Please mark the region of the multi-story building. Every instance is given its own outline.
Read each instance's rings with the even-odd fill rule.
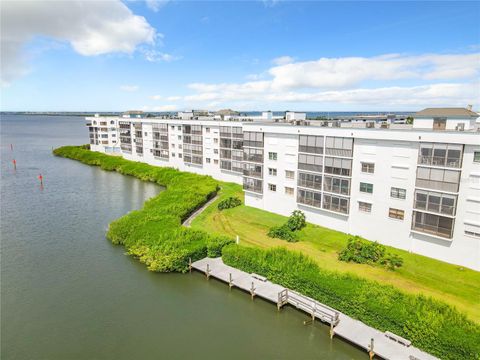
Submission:
[[[209,175],[220,180],[243,184],[246,205],[285,215],[299,208],[305,213],[309,222],[367,238],[388,245],[445,261],[480,270],[480,134],[476,120],[480,115],[467,109],[447,108],[443,109],[426,109],[416,114],[413,125],[381,124],[374,123],[306,121],[303,113],[287,113],[283,120],[268,113],[259,117],[231,116],[221,121],[216,115],[196,117],[193,112],[182,113],[180,117],[150,118],[137,117],[88,118],[92,150],[117,153],[128,159]],[[101,139],[105,132],[108,136],[105,144]]]

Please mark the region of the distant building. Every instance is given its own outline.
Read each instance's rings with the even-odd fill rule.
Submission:
[[[285,118],[271,116],[271,112],[265,112],[260,116],[242,116],[230,113],[221,120],[218,115],[208,113],[198,116],[193,112],[179,112],[177,116],[152,118],[98,117],[87,117],[92,151],[116,153],[128,159],[208,175],[223,181],[235,182],[243,185],[246,205],[285,215],[299,208],[305,213],[309,222],[360,236],[391,246],[474,269],[480,270],[480,133],[475,121],[480,115],[468,109],[454,108],[429,108],[415,114],[413,125],[397,124],[391,121],[305,121],[305,113],[287,112]]]

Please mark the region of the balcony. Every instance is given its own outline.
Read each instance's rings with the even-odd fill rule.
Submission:
[[[418,164],[424,165],[435,166],[443,167],[460,168],[461,166],[461,162],[459,158],[451,158],[432,156],[428,156],[420,155],[418,158]]]
[[[418,210],[422,210],[436,213],[446,215],[454,216],[455,214],[455,206],[436,204],[432,203],[428,203],[425,201],[414,201],[414,208]]]

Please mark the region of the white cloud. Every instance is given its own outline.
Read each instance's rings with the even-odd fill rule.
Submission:
[[[369,105],[373,108],[404,107],[417,107],[437,105],[450,106],[464,106],[469,103],[478,104],[480,97],[480,54],[470,54],[441,55],[433,54],[410,56],[391,54],[368,58],[357,57],[337,58],[324,58],[314,61],[300,62],[274,66],[268,70],[268,79],[247,81],[242,83],[192,83],[187,86],[195,92],[182,98],[186,103],[198,106],[214,102],[227,107],[247,103],[251,105],[258,104],[269,107],[290,102],[314,104],[318,108],[326,104],[337,104],[357,106]]]
[[[151,98],[149,99],[156,100],[161,100],[163,97],[160,95],[153,95],[149,97]]]
[[[166,62],[170,62],[181,59],[181,57],[166,53],[160,52],[156,50],[150,49],[144,49],[142,51],[144,55],[146,60],[152,62],[162,62],[160,61]]]
[[[147,7],[151,10],[155,12],[157,12],[170,1],[166,0],[145,0]]]
[[[391,81],[403,79],[415,79],[440,80],[466,78],[478,76],[480,72],[480,53],[474,54],[446,55],[435,55],[405,56],[393,54],[367,58],[363,57],[324,58],[314,61],[301,62],[275,66],[268,71],[272,77],[272,87],[279,89],[308,88],[341,89],[359,85],[367,81]]]
[[[280,56],[282,57],[278,57],[272,60],[272,63],[276,65],[284,65],[292,63],[295,61],[294,58],[293,58],[289,56]]]
[[[2,83],[8,83],[28,72],[27,56],[23,50],[25,45],[37,36],[41,36],[69,43],[76,52],[84,56],[92,56],[116,52],[129,53],[134,52],[137,46],[143,43],[154,44],[157,35],[155,29],[141,16],[134,15],[126,5],[119,0],[103,1],[82,1],[78,0],[64,1],[31,1],[0,1],[1,11],[1,69]]]
[[[138,91],[139,87],[138,85],[121,85],[120,88],[120,90],[127,92],[134,92]]]

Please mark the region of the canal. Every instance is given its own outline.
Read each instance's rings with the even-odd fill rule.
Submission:
[[[104,236],[109,222],[132,210],[140,208],[145,200],[157,194],[162,188],[120,174],[107,172],[70,160],[51,156],[52,147],[86,143],[89,135],[80,117],[1,115],[1,359],[169,359],[366,359],[365,353],[338,339],[329,340],[328,327],[318,324],[303,326],[308,316],[288,307],[277,313],[276,307],[259,299],[251,301],[249,296],[214,280],[207,281],[201,274],[159,274],[148,272],[145,266],[125,255],[123,247],[113,246]],[[44,187],[39,186],[38,174],[43,175]],[[13,158],[17,163],[17,171],[13,169]]]

